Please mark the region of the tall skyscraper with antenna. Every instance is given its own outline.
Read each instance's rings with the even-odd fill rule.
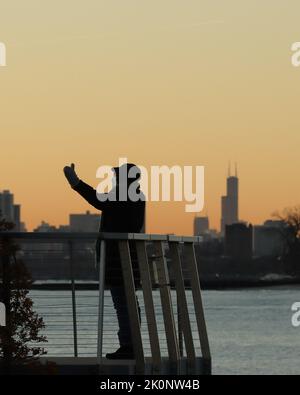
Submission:
[[[235,174],[233,177],[231,174],[231,167],[229,162],[227,182],[227,188],[226,195],[221,197],[221,234],[224,234],[226,225],[230,225],[239,221],[238,210],[238,190],[239,182],[237,172],[237,166],[235,163]]]

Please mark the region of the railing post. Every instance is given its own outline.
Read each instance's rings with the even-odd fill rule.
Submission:
[[[169,236],[169,241],[170,251],[172,262],[172,266],[174,275],[175,285],[177,296],[178,307],[180,314],[182,328],[186,350],[188,363],[190,369],[193,369],[195,364],[196,359],[196,355],[195,351],[192,331],[189,314],[187,301],[185,291],[184,281],[183,277],[179,247],[178,237],[174,236]]]
[[[128,240],[119,240],[119,249],[122,267],[123,279],[125,285],[125,291],[128,311],[130,323],[131,334],[133,341],[133,345],[136,363],[136,374],[143,374],[145,367],[145,361],[143,347],[139,317],[136,297],[134,280],[131,259],[129,245]]]
[[[183,357],[183,342],[182,323],[182,316],[180,306],[180,299],[178,293],[176,292],[177,307],[177,311],[178,335],[179,349],[179,353],[180,357]]]
[[[147,321],[150,343],[154,373],[159,373],[161,368],[161,356],[157,325],[153,300],[151,276],[150,272],[149,265],[145,243],[145,241],[140,241],[136,240],[136,247],[139,266],[142,286],[144,299],[146,317]]]
[[[170,283],[168,270],[166,260],[164,255],[164,251],[162,241],[154,241],[156,254],[157,264],[156,264],[158,276],[159,285],[163,315],[168,349],[169,358],[171,362],[172,371],[173,375],[178,373],[179,363],[179,349],[173,310],[172,307],[172,302],[170,290]]]
[[[72,306],[73,326],[73,330],[74,350],[74,356],[78,358],[78,346],[77,331],[77,327],[76,306],[76,301],[75,288],[74,271],[73,260],[74,256],[73,251],[73,243],[70,239],[69,242],[69,246],[70,266],[71,283],[72,301]]]
[[[200,283],[193,241],[188,243],[186,243],[186,258],[188,267],[190,274],[191,287],[197,324],[202,355],[204,364],[204,372],[207,374],[211,374],[211,357],[209,344],[206,326],[203,305],[202,300]]]
[[[99,289],[98,312],[98,327],[97,350],[97,357],[99,362],[99,366],[101,366],[102,358],[103,336],[103,325],[104,305],[104,301],[105,279],[105,253],[106,245],[105,240],[101,240],[100,247],[100,262],[96,263],[100,266],[98,267],[99,273]]]

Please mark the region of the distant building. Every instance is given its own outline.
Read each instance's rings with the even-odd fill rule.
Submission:
[[[271,227],[279,229],[284,227],[285,225],[286,227],[286,223],[282,220],[274,220],[268,219],[270,220],[266,220],[263,225],[267,227]]]
[[[254,226],[254,256],[279,256],[283,254],[285,247],[285,242],[283,234],[283,230],[285,226],[284,221],[280,221],[266,220],[263,225],[258,225]]]
[[[21,221],[21,206],[18,204],[14,204],[14,195],[8,190],[3,190],[0,194],[0,216],[10,222],[13,222],[15,225],[14,231],[20,231],[22,230]]]
[[[70,232],[71,230],[70,231],[70,226],[68,225],[59,225],[58,229],[56,230],[59,232]]]
[[[239,222],[238,209],[238,191],[239,181],[237,175],[237,167],[235,170],[235,176],[231,176],[230,171],[230,166],[228,170],[227,184],[227,188],[226,195],[221,197],[221,234],[224,235],[226,225],[230,225]]]
[[[249,260],[252,258],[253,244],[253,228],[251,224],[247,225],[243,223],[234,223],[236,224],[226,225],[225,228],[225,255],[231,257],[235,260],[242,262],[243,261]]]
[[[21,222],[20,225],[20,232],[27,232],[27,230],[26,226],[24,222]]]
[[[16,227],[15,231],[20,231],[21,229],[21,205],[17,204],[14,204],[13,207],[13,222],[15,223]]]
[[[34,232],[98,232],[101,218],[100,214],[91,214],[88,210],[86,213],[80,214],[69,214],[69,225],[60,225],[57,227],[46,222],[42,220],[41,224],[34,229]]]
[[[90,211],[86,211],[86,213],[82,214],[70,214],[69,219],[69,228],[71,232],[98,232],[99,230],[101,216],[98,214],[91,214]]]
[[[201,236],[205,234],[209,231],[209,219],[206,215],[205,217],[195,217],[194,220],[194,235],[197,236]]]
[[[220,239],[219,238],[219,232],[215,229],[209,229],[205,234],[204,236],[204,240]]]
[[[55,226],[51,225],[44,221],[42,221],[41,224],[36,227],[33,231],[34,232],[56,232],[57,230],[57,228]]]

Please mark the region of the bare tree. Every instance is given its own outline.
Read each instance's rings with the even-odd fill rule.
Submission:
[[[281,212],[277,212],[272,215],[282,221],[286,225],[280,229],[282,235],[285,241],[285,249],[284,258],[287,264],[290,271],[294,274],[300,274],[300,205],[297,206],[286,208]]]
[[[3,369],[6,373],[10,373],[12,366],[20,364],[30,366],[38,366],[37,357],[47,353],[43,347],[32,345],[46,342],[46,337],[38,334],[45,326],[43,319],[33,309],[33,302],[29,295],[32,282],[31,276],[23,262],[16,257],[18,246],[10,239],[8,231],[13,229],[14,225],[2,219],[0,222],[0,231],[3,232],[0,239],[0,255],[1,269],[0,274],[1,286],[1,298],[6,307],[6,326],[0,328],[0,356],[3,360]]]

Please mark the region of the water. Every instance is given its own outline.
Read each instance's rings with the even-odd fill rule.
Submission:
[[[291,325],[291,305],[296,301],[300,301],[300,287],[275,287],[277,288],[216,291],[203,291],[203,299],[213,364],[213,374],[300,374],[299,352],[300,338],[300,327],[296,328]],[[31,291],[35,308],[43,317],[46,324],[45,332],[49,341],[46,347],[50,356],[73,356],[72,317],[71,296],[69,291]],[[79,356],[96,356],[97,312],[97,291],[76,291],[77,304]],[[105,298],[104,335],[104,353],[114,351],[118,346],[116,333],[117,323],[108,291]],[[154,296],[159,328],[161,345],[164,355],[167,351],[159,295],[158,291],[154,291]],[[143,319],[142,331],[146,356],[150,352],[145,319]],[[197,330],[194,316],[192,312],[192,304],[191,295],[188,290],[187,295],[189,303],[193,332],[197,335]],[[143,316],[144,312],[142,297],[138,292]],[[171,295],[175,303],[175,293]],[[196,341],[197,351],[200,343]]]

